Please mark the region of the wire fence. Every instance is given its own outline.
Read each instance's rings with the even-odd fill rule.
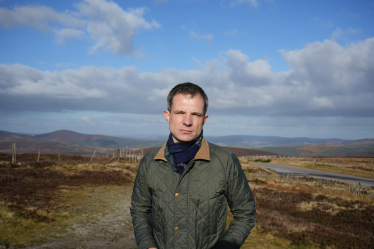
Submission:
[[[61,163],[75,164],[79,163],[83,163],[87,164],[96,163],[106,164],[112,162],[140,162],[144,155],[143,150],[129,151],[119,148],[109,156],[109,154],[98,156],[96,156],[96,149],[91,156],[69,155],[62,155],[56,149],[55,154],[41,154],[40,151],[37,153],[29,153],[17,154],[16,145],[14,142],[12,145],[11,153],[0,153],[0,165],[21,166],[33,166],[37,167],[50,166]],[[301,184],[306,186],[310,186],[322,188],[339,189],[345,189],[352,193],[360,195],[366,194],[374,198],[374,187],[368,187],[364,188],[360,183],[355,184],[323,179],[319,179],[311,177],[302,177],[287,175],[272,174],[262,170],[258,170],[257,172],[252,171],[246,172],[246,175],[249,180],[269,180],[280,183],[287,184]],[[260,160],[258,161],[268,162],[273,159],[280,160],[288,160],[309,161],[314,165],[319,165],[339,167],[341,165],[345,165],[348,163],[341,161],[340,163],[332,162],[327,162],[327,158],[297,157],[291,157],[280,155],[250,155],[238,157],[241,159]],[[360,169],[365,168],[366,161],[360,162]],[[370,165],[372,166],[373,162],[367,164],[367,169],[370,169]],[[359,167],[359,163],[356,161],[355,166],[357,170]]]
[[[11,153],[0,153],[0,164],[4,164],[9,163],[14,165],[29,164],[33,165],[37,164],[48,165],[63,163],[103,163],[105,164],[117,160],[117,162],[139,162],[143,158],[144,154],[143,150],[130,151],[123,149],[117,148],[116,151],[111,154],[101,155],[96,155],[96,149],[91,156],[73,155],[66,155],[60,154],[56,149],[54,154],[41,154],[40,150],[36,153],[23,153],[17,154],[16,145],[15,143],[12,143]]]

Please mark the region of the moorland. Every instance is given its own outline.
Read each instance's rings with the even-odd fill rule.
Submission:
[[[136,174],[139,162],[130,162],[128,157],[108,162],[108,158],[96,157],[90,162],[90,157],[71,155],[62,155],[59,163],[56,155],[50,154],[40,155],[41,160],[36,162],[37,153],[19,157],[18,163],[11,163],[11,155],[0,163],[0,244],[12,248],[136,248],[130,216],[128,211],[133,182]],[[374,243],[374,200],[371,194],[374,190],[372,186],[356,193],[344,183],[330,181],[318,182],[311,178],[287,179],[261,167],[251,164],[251,159],[243,158],[240,162],[255,196],[257,211],[257,223],[242,248],[370,248]],[[230,212],[227,219],[228,226],[232,218]],[[313,161],[307,161],[306,166],[313,165]],[[358,167],[356,171],[365,171]]]

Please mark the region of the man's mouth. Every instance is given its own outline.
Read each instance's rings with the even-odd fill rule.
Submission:
[[[192,131],[188,130],[180,130],[181,132],[187,134],[192,133]]]

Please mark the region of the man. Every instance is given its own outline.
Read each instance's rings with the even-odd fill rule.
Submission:
[[[215,249],[240,248],[255,224],[255,207],[254,198],[238,159],[232,152],[207,142],[203,136],[203,126],[209,118],[206,114],[208,103],[208,99],[203,89],[192,83],[187,82],[175,86],[170,92],[167,98],[168,110],[164,111],[164,115],[169,124],[170,133],[169,138],[163,146],[146,154],[140,164],[137,176],[135,181],[130,210],[137,244],[139,249],[185,249]],[[234,219],[226,231],[227,205],[231,209]]]

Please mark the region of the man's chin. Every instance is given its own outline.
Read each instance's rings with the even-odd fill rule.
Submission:
[[[190,135],[188,135],[182,134],[184,135],[174,136],[174,138],[179,142],[183,142],[181,143],[189,142],[193,141],[195,139],[194,136]]]

